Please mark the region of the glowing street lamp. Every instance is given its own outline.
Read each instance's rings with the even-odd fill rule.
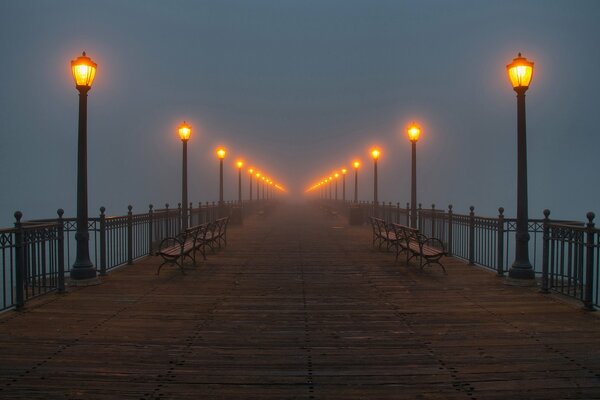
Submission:
[[[329,187],[329,198],[331,201],[332,197],[332,180],[333,180],[332,176],[330,176],[328,177]]]
[[[345,177],[347,173],[347,169],[343,168],[342,170],[341,168],[342,176],[342,199],[345,204],[346,198],[346,194],[345,196],[346,188],[345,181]]]
[[[183,145],[182,162],[182,228],[183,230],[187,229],[188,225],[188,201],[187,178],[187,141],[189,140],[191,133],[191,127],[184,121],[178,128],[178,132]]]
[[[528,209],[527,160],[526,130],[525,94],[532,80],[534,63],[521,56],[518,52],[518,57],[514,59],[507,67],[508,76],[513,88],[517,94],[517,152],[518,164],[517,187],[517,218],[515,252],[515,259],[509,271],[509,278],[516,279],[520,279],[535,280],[535,275],[529,257]]]
[[[357,189],[358,185],[358,172],[360,165],[360,161],[356,160],[353,162],[353,166],[355,170],[355,176],[354,195],[354,203],[358,203],[358,193]]]
[[[220,166],[220,172],[219,177],[220,175],[219,197],[219,206],[222,207],[224,203],[223,188],[223,161],[226,155],[226,149],[222,148],[218,148],[216,151],[217,157],[219,158]]]
[[[265,176],[262,176],[261,179],[263,181],[262,186],[262,200],[265,200],[265,183],[266,179]]]
[[[236,163],[238,170],[238,203],[242,205],[242,171],[243,163],[241,160],[236,162]]]
[[[258,171],[255,176],[256,176],[256,198],[258,202],[260,199],[260,195],[259,186],[261,174]]]
[[[411,202],[410,221],[412,229],[417,227],[417,220],[416,197],[416,145],[421,133],[421,129],[417,124],[413,122],[407,130],[407,134],[410,141],[412,145],[412,155],[411,178]]]
[[[87,172],[87,95],[92,86],[95,76],[97,68],[97,64],[88,57],[84,51],[81,56],[71,61],[71,68],[76,87],[79,93],[78,150],[77,179],[77,230],[75,238],[77,242],[76,253],[76,258],[70,273],[70,277],[74,280],[92,279],[96,277],[96,270],[89,257],[88,207]]]
[[[374,207],[377,208],[378,204],[378,170],[377,168],[378,164],[378,160],[381,154],[380,150],[376,148],[371,151],[371,154],[374,161]]]

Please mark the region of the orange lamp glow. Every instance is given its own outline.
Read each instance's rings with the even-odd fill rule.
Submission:
[[[345,174],[343,175],[347,174],[347,169],[344,168],[341,170],[342,174]]]
[[[217,155],[219,159],[224,159],[226,155],[226,150],[223,148],[218,148],[216,152]]]
[[[237,161],[237,162],[236,164],[239,169],[241,169],[243,166],[243,162],[241,161]]]
[[[189,140],[191,133],[191,128],[185,121],[178,127],[178,131],[181,141],[185,141]]]
[[[371,154],[374,160],[377,160],[380,156],[381,153],[380,150],[376,149],[373,149],[371,152]]]
[[[261,178],[264,182],[265,178],[263,175]]]
[[[409,128],[407,130],[408,137],[411,142],[416,143],[418,140],[421,133],[421,129],[420,128],[417,124],[413,122]]]
[[[256,175],[257,178],[260,178],[261,174],[257,172]]]
[[[253,168],[251,168],[248,170],[249,174],[253,174],[254,172]]]
[[[336,179],[340,176],[339,175],[338,173],[335,173],[334,176]]]
[[[84,51],[81,56],[76,59],[71,61],[71,66],[72,72],[77,88],[86,88],[90,89],[96,74],[97,64],[87,57],[85,51]]]
[[[357,169],[360,167],[360,162],[358,161],[354,161],[353,164],[354,168]]]
[[[507,65],[507,72],[512,85],[514,89],[526,90],[529,86],[532,79],[534,63],[521,56],[521,53],[518,53],[518,57],[513,59],[511,63]]]

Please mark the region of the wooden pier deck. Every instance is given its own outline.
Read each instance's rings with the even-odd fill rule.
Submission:
[[[600,318],[575,304],[525,288],[508,286],[492,273],[451,258],[446,261],[448,276],[437,267],[420,271],[415,265],[395,264],[393,255],[371,250],[369,229],[347,226],[342,217],[325,216],[318,208],[289,204],[260,219],[249,219],[243,228],[231,228],[228,247],[184,275],[168,266],[156,277],[157,258],[148,258],[109,274],[99,286],[72,289],[64,295],[49,295],[29,303],[23,312],[9,312],[0,316],[0,399],[443,399],[600,399]]]

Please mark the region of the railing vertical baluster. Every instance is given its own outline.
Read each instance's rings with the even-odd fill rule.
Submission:
[[[58,293],[64,293],[65,289],[65,270],[64,233],[64,223],[63,219],[64,211],[63,209],[58,209],[57,212],[58,216],[57,225],[58,246],[57,250],[58,262],[58,266],[57,287]]]
[[[406,226],[410,226],[410,217],[409,212],[410,208],[410,204],[408,201],[406,204],[406,220],[405,222]]]
[[[470,206],[469,223],[469,264],[474,266],[475,262],[475,223],[474,206]]]
[[[594,267],[594,252],[595,248],[594,244],[595,234],[595,225],[593,221],[596,215],[592,212],[588,212],[586,216],[588,220],[587,226],[586,255],[585,289],[584,300],[584,306],[586,310],[594,311],[593,299]]]
[[[166,212],[165,215],[165,231],[162,236],[161,239],[161,240],[166,237],[170,236],[174,236],[175,235],[171,235],[170,228],[169,208],[169,204],[167,202],[165,205]]]
[[[132,266],[133,262],[133,225],[132,206],[130,205],[128,206],[127,223],[127,264]]]
[[[153,227],[154,223],[153,218],[154,217],[153,212],[153,205],[151,204],[149,205],[148,218],[148,255],[152,255],[153,251]]]
[[[16,230],[15,233],[15,296],[14,303],[17,310],[21,309],[24,304],[24,277],[25,261],[24,250],[25,252],[24,243],[24,234],[21,222],[22,214],[19,210],[14,213],[16,221],[14,225]]]
[[[105,207],[100,207],[100,218],[99,222],[100,236],[100,275],[102,276],[106,275],[107,265],[107,257],[106,234],[106,217],[105,213],[106,209]]]
[[[498,276],[504,276],[504,225],[505,223],[504,210],[503,206],[498,208],[499,213],[497,225],[497,272]]]
[[[450,204],[448,206],[448,242],[447,247],[448,245],[447,253],[448,251],[448,256],[452,257],[453,255],[453,210],[452,212],[453,206],[454,205]]]
[[[423,226],[422,208],[422,204],[420,202],[418,205],[417,215],[418,217],[418,228],[420,232],[422,232]]]
[[[429,236],[435,238],[436,236],[435,232],[436,232],[435,226],[436,220],[435,208],[435,204],[432,204],[431,207],[431,231]]]
[[[543,229],[543,237],[542,272],[541,287],[540,291],[543,293],[549,293],[549,256],[550,248],[549,244],[550,236],[549,220],[550,210],[545,209],[543,213],[544,214]]]
[[[183,215],[182,206],[181,202],[178,203],[178,207],[177,216],[178,216],[177,221],[177,229],[176,227],[177,233],[181,232],[182,228]]]

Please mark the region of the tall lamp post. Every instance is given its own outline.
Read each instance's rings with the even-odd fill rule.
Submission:
[[[187,178],[187,141],[189,140],[191,133],[191,127],[184,121],[182,125],[179,126],[178,131],[180,138],[182,141],[183,152],[182,153],[182,217],[182,230],[187,229],[188,225],[188,201]]]
[[[242,172],[243,162],[238,160],[236,164],[238,168],[238,202],[241,206],[242,202]]]
[[[341,170],[342,174],[342,200],[345,204],[346,198],[346,190],[345,177],[347,173],[347,170],[348,169],[344,168]]]
[[[220,162],[219,185],[219,207],[221,210],[224,204],[223,182],[223,161],[226,155],[226,150],[223,148],[218,148],[216,152],[217,156],[218,157]]]
[[[358,203],[358,171],[360,166],[360,162],[357,160],[353,162],[353,164],[355,171],[354,193],[354,203]]]
[[[515,252],[515,259],[509,271],[509,278],[523,280],[521,279],[532,280],[536,277],[529,259],[529,250],[528,245],[530,237],[528,230],[528,206],[526,129],[525,94],[529,86],[532,78],[534,63],[521,56],[520,52],[517,57],[511,63],[507,65],[507,72],[511,83],[517,95],[517,156],[518,160],[517,183],[517,222]]]
[[[374,205],[374,213],[377,217],[378,205],[378,159],[380,156],[381,152],[376,148],[371,151],[371,154],[373,158],[374,162],[374,201],[373,199]]]
[[[87,172],[87,93],[91,89],[98,65],[88,57],[84,51],[81,56],[76,59],[71,61],[71,69],[79,95],[78,151],[77,182],[77,226],[76,239],[77,243],[76,252],[76,258],[70,273],[70,277],[74,280],[79,280],[92,279],[96,277],[96,270],[89,257],[88,207]]]
[[[329,178],[328,176],[329,188],[329,200],[332,200],[333,196],[332,195],[332,188],[333,184],[332,183],[333,178],[331,175]]]
[[[419,126],[413,122],[407,131],[408,137],[411,143],[412,147],[412,151],[411,180],[411,202],[410,221],[412,229],[417,227],[416,187],[417,182],[416,177],[416,146],[420,136],[421,130]]]
[[[256,176],[256,197],[257,201],[260,201],[260,191],[259,186],[261,174],[258,171],[255,176]]]
[[[264,175],[261,177],[262,183],[262,200],[265,200],[265,183],[266,179]]]
[[[335,201],[339,200],[338,199],[338,183],[339,175],[336,171],[336,173],[334,173],[335,183]]]
[[[253,188],[252,178],[254,173],[254,170],[255,169],[251,168],[247,171],[249,172],[249,199],[251,203],[253,199],[253,192],[252,194]]]

